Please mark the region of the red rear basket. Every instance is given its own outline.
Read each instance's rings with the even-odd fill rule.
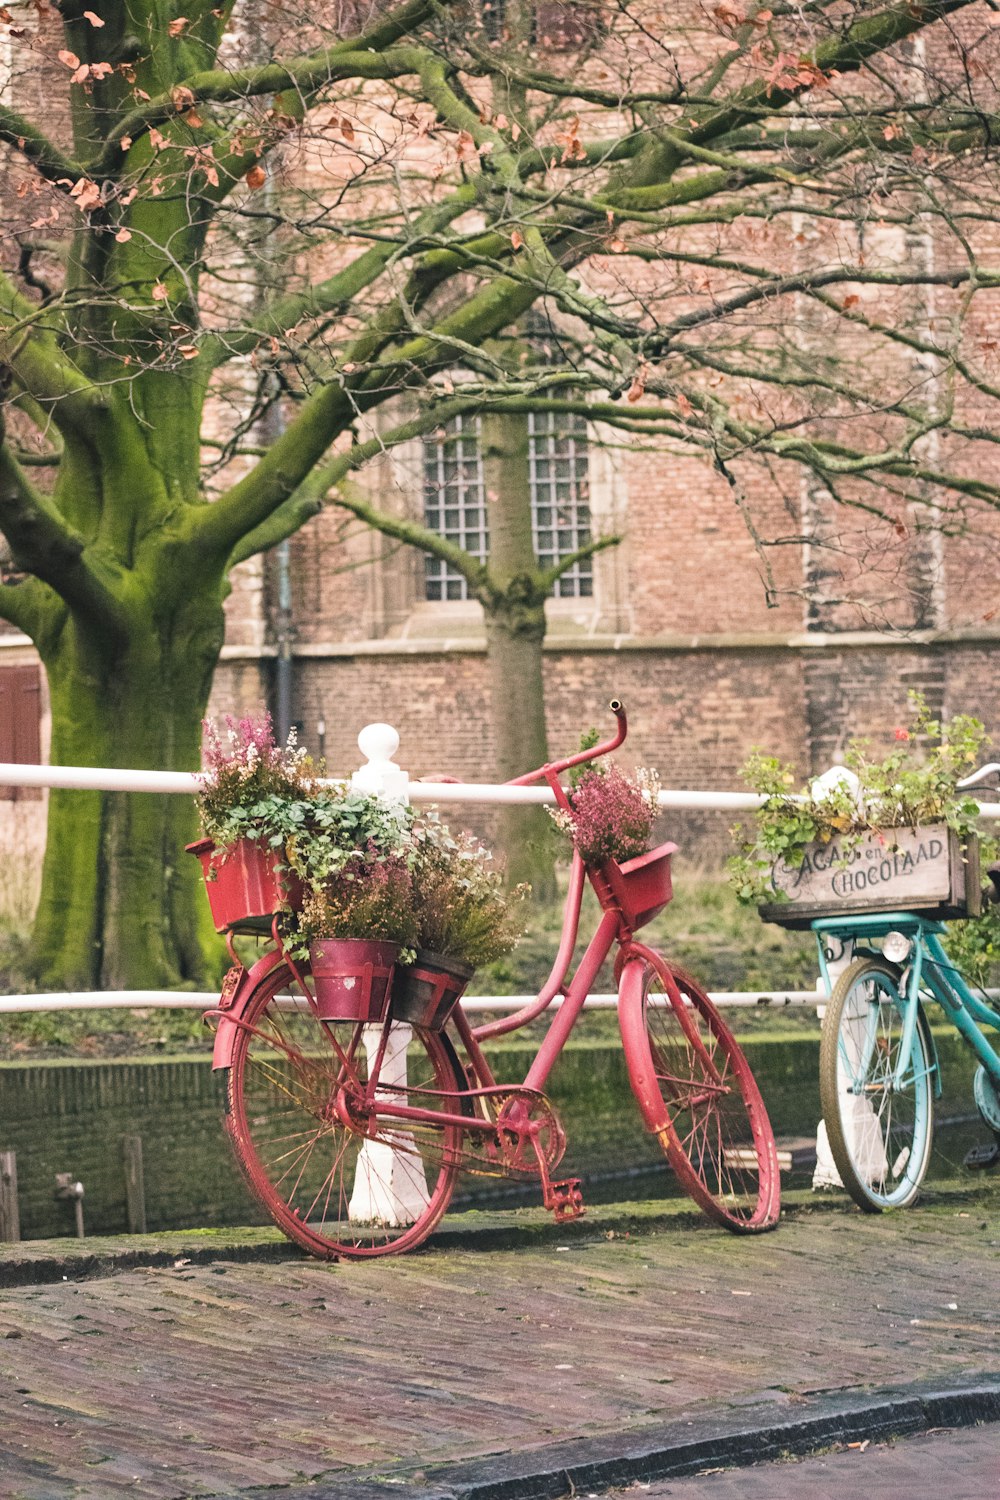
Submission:
[[[186,846],[186,850],[200,859],[214,924],[219,932],[251,919],[271,918],[282,907],[296,908],[302,898],[301,882],[293,873],[280,869],[281,860],[277,851],[246,838],[223,849],[217,848],[212,840],[207,838]]]
[[[601,869],[628,925],[634,930],[651,921],[670,902],[672,895],[671,857],[678,847],[673,843],[667,843],[651,851],[619,865],[609,860]]]
[[[394,1021],[418,1026],[430,1030],[442,1030],[474,973],[473,967],[458,960],[419,950],[411,966],[398,966],[394,978],[391,999],[391,1016]]]

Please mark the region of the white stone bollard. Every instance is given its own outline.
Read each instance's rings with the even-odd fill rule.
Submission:
[[[843,1185],[829,1146],[826,1124],[822,1118],[817,1125],[816,1148],[817,1159],[812,1182],[813,1191],[829,1188],[841,1188]],[[811,783],[810,794],[815,800],[826,791],[842,784],[854,791],[856,801],[860,786],[859,778],[845,766],[835,765]],[[832,990],[839,976],[854,959],[854,940],[844,942],[841,954],[833,960],[828,960],[827,969]],[[817,991],[825,994],[824,980],[818,979],[816,985]],[[825,1010],[825,1004],[818,1004],[817,1015],[822,1020]]]
[[[365,1141],[356,1166],[355,1181],[348,1215],[352,1222],[396,1226],[413,1223],[428,1205],[429,1195],[421,1159],[412,1135],[405,1131],[394,1131],[388,1138],[377,1141]],[[393,1024],[380,1067],[380,1087],[375,1096],[395,1100],[406,1096],[407,1072],[407,1050],[412,1037],[412,1028],[404,1024]],[[381,1042],[382,1028],[378,1026],[365,1027],[364,1039],[369,1065],[375,1059]]]
[[[410,1133],[398,1132],[399,1151],[387,1141],[365,1141],[359,1155],[348,1215],[352,1222],[397,1226],[414,1222],[430,1199],[420,1158]],[[400,744],[399,734],[390,724],[374,723],[365,727],[358,736],[358,746],[367,763],[351,775],[352,788],[393,801],[408,802],[409,775],[392,760]],[[407,1049],[413,1033],[410,1027],[392,1025],[379,1075],[394,1099],[405,1098],[407,1078]],[[369,1063],[375,1058],[383,1028],[374,1026],[365,1028],[364,1040]]]

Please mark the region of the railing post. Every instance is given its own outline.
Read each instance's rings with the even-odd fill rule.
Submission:
[[[398,1151],[387,1141],[365,1141],[359,1154],[349,1212],[352,1222],[399,1225],[413,1222],[426,1205],[429,1197],[420,1156],[409,1133],[393,1132],[399,1143]],[[391,801],[408,802],[409,775],[393,759],[400,744],[398,732],[387,723],[372,723],[360,732],[357,743],[366,763],[351,776],[352,788]],[[392,1087],[393,1097],[405,1096],[407,1077],[407,1049],[413,1033],[409,1026],[394,1026],[382,1063],[381,1080]],[[378,1054],[382,1033],[382,1026],[366,1026],[363,1036],[369,1060]]]
[[[142,1145],[142,1141],[140,1135],[128,1135],[123,1137],[123,1150],[126,1199],[127,1225],[129,1233],[145,1234],[147,1230]]]
[[[15,1242],[20,1240],[20,1234],[16,1156],[13,1151],[2,1151],[0,1155],[0,1242]]]
[[[408,793],[409,775],[392,760],[400,744],[398,732],[390,725],[383,723],[373,723],[365,727],[358,736],[357,743],[367,763],[352,774],[351,783],[355,789],[405,803],[409,801]]]
[[[842,1188],[843,1184],[830,1149],[826,1124],[822,1117],[817,1124],[816,1143],[816,1162],[812,1182],[813,1191],[829,1188]],[[860,797],[860,779],[844,765],[835,765],[811,783],[810,792],[813,799],[818,799],[826,792],[841,786],[851,792],[856,802]],[[827,974],[831,988],[854,959],[854,939],[846,938],[841,940],[839,953],[827,955]],[[816,984],[817,992],[826,998],[817,1005],[817,1015],[822,1022],[826,1007],[825,1000],[829,999],[822,977]]]

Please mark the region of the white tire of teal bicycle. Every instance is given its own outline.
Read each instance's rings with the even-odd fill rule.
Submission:
[[[861,1209],[872,1213],[910,1205],[917,1196],[928,1167],[932,1143],[935,1054],[926,1017],[919,1002],[910,1056],[901,1063],[907,1001],[900,996],[898,967],[881,958],[865,957],[855,960],[836,982],[823,1022],[820,1055],[820,1094],[829,1147],[844,1187]]]

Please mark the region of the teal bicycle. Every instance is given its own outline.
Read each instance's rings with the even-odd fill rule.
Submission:
[[[928,1001],[936,1002],[979,1061],[972,1084],[976,1107],[994,1139],[966,1156],[967,1166],[990,1166],[1000,1158],[1000,1055],[983,1030],[1000,1031],[1000,1008],[983,994],[976,994],[942,947],[943,922],[906,911],[816,919],[810,925],[817,936],[821,972],[829,999],[823,1021],[820,1052],[820,1097],[830,1150],[845,1189],[862,1209],[872,1213],[910,1205],[916,1198],[930,1162],[934,1127],[934,1101],[941,1096],[941,1068],[927,1013]],[[853,950],[852,961],[833,982],[830,967],[842,953]],[[988,871],[994,886],[985,899],[1000,900],[1000,867]],[[1000,769],[995,765],[984,768],[964,784],[978,782]]]

